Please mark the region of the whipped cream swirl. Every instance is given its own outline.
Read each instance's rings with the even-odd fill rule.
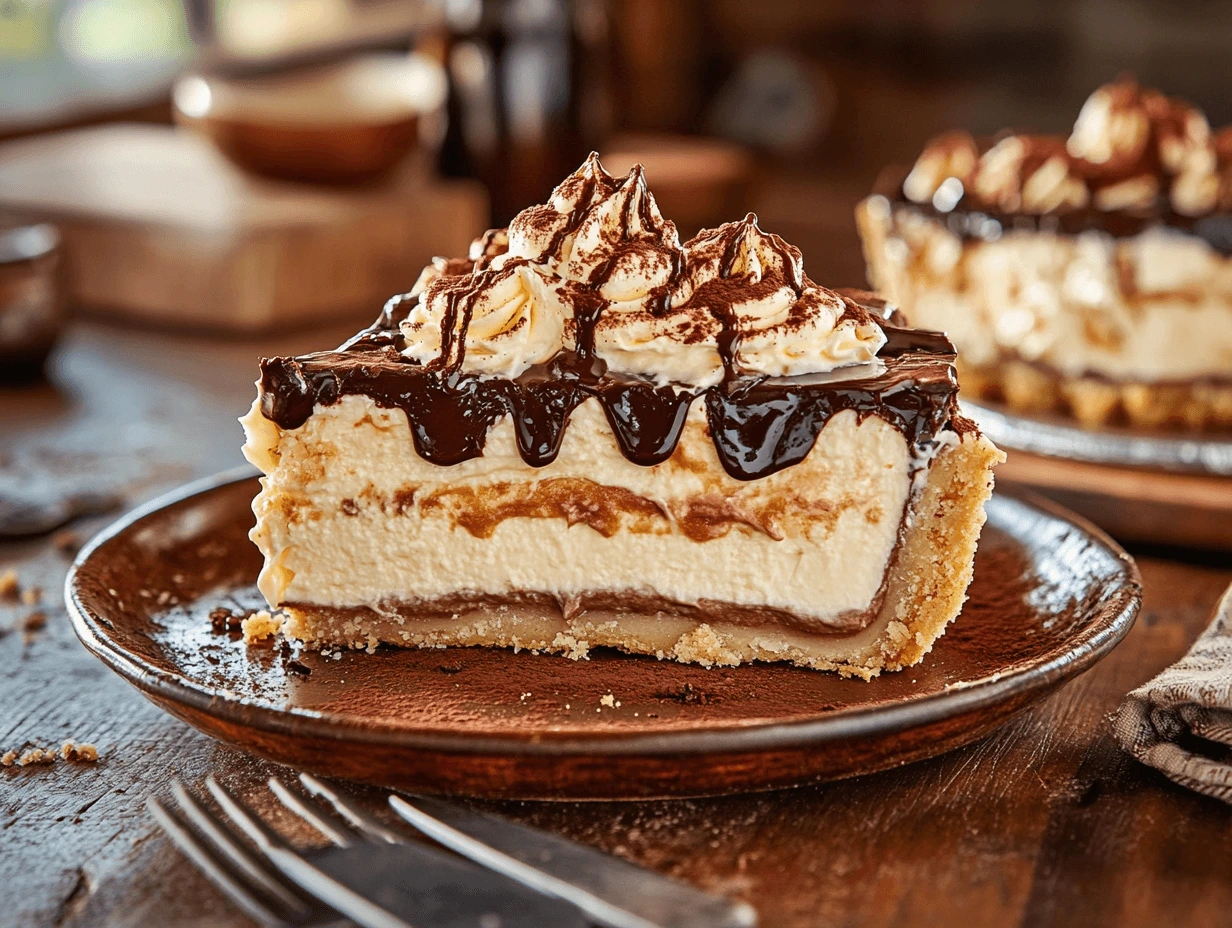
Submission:
[[[483,286],[475,286],[476,276],[438,276],[428,284],[401,326],[407,345],[403,355],[424,365],[439,363],[447,368],[460,366],[464,371],[514,378],[535,364],[546,363],[561,350],[567,310],[552,288],[550,278],[524,262],[517,262],[498,274],[487,273]]]
[[[623,178],[612,178],[593,155],[557,188],[547,203],[522,211],[505,230],[494,230],[476,242],[465,260],[434,259],[406,299],[415,303],[400,325],[407,358],[426,366],[511,379],[565,351],[603,362],[609,370],[682,389],[705,389],[729,377],[794,377],[872,362],[885,341],[884,332],[873,319],[837,294],[816,285],[804,274],[800,250],[759,229],[755,215],[705,232],[681,246],[674,224],[662,217],[639,165]]]
[[[1232,208],[1232,152],[1219,142],[1232,128],[1214,134],[1204,114],[1190,104],[1137,84],[1133,79],[1122,79],[1098,88],[1085,102],[1067,139],[1014,134],[1001,139],[981,153],[969,134],[954,131],[931,140],[904,181],[902,194],[912,202],[932,203],[944,212],[954,208],[965,193],[970,195],[974,208],[1035,215],[1093,207],[1102,211],[1151,209],[1163,203],[1181,215],[1198,216]]]

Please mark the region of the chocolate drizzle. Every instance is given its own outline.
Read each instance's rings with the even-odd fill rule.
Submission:
[[[402,409],[409,421],[416,452],[434,464],[448,466],[482,455],[488,429],[506,414],[513,419],[519,454],[529,466],[542,467],[557,458],[570,413],[591,396],[600,401],[624,457],[646,467],[666,461],[676,448],[692,403],[701,396],[705,403],[709,428],[724,469],[736,480],[758,479],[803,460],[831,415],[853,409],[861,419],[874,414],[895,425],[914,446],[924,445],[945,428],[965,428],[965,421],[956,417],[953,348],[943,335],[885,325],[884,371],[871,376],[815,383],[738,376],[699,393],[678,390],[607,372],[601,362],[583,360],[579,353],[563,352],[551,364],[532,368],[514,380],[473,376],[430,369],[409,362],[383,341],[388,332],[376,326],[338,351],[261,361],[262,415],[288,430],[305,423],[316,405],[329,406],[348,394],[363,394],[381,407]]]
[[[759,382],[721,386],[706,392],[706,404],[711,434],[726,472],[738,479],[769,474],[805,459],[822,428],[835,413],[852,409],[861,420],[873,414],[896,426],[914,447],[929,441],[950,422],[957,383],[952,365],[938,364],[934,358],[910,357],[896,363],[894,371],[880,376],[836,382],[821,386],[780,386]]]
[[[1021,231],[1075,236],[1088,231],[1098,231],[1115,238],[1131,238],[1153,228],[1165,227],[1191,234],[1201,239],[1222,256],[1232,256],[1232,212],[1219,212],[1193,217],[1178,213],[1163,200],[1150,207],[1115,210],[1100,210],[1090,206],[1062,211],[1038,214],[999,211],[964,195],[952,210],[939,210],[931,202],[919,203],[908,199],[903,192],[902,183],[907,171],[899,168],[887,171],[875,186],[875,191],[890,200],[897,209],[910,210],[940,222],[961,239],[993,241],[1010,232]]]
[[[543,467],[557,458],[571,412],[590,397],[598,400],[624,457],[646,467],[666,461],[675,451],[694,400],[704,400],[708,426],[723,467],[734,479],[751,480],[766,476],[805,458],[828,419],[843,409],[880,417],[897,427],[914,446],[926,445],[941,429],[967,427],[956,415],[952,346],[943,335],[904,329],[888,306],[868,293],[844,294],[842,319],[883,328],[888,340],[880,357],[861,372],[778,379],[751,375],[738,364],[744,325],[736,306],[787,290],[795,296],[784,326],[808,324],[807,289],[817,298],[816,286],[803,273],[800,252],[777,236],[760,232],[754,214],[701,234],[681,248],[673,225],[659,216],[639,166],[621,180],[610,177],[593,156],[557,189],[551,203],[527,209],[514,222],[522,251],[512,251],[511,236],[496,230],[475,243],[467,260],[436,261],[423,298],[439,308],[440,350],[423,363],[408,357],[401,326],[418,303],[412,295],[391,299],[375,323],[334,352],[262,360],[262,414],[285,429],[299,428],[317,405],[329,406],[347,394],[363,394],[381,407],[402,409],[408,418],[416,452],[431,463],[448,466],[482,455],[488,430],[506,415],[513,421],[519,455],[530,466]],[[722,382],[705,390],[665,386],[610,370],[595,352],[595,330],[608,303],[600,294],[618,267],[648,262],[669,273],[644,299],[645,312],[654,318],[680,313],[697,338],[714,338],[723,369]],[[529,264],[526,247],[538,253],[534,261],[559,273],[561,299],[570,305],[567,346],[546,363],[535,364],[511,380],[466,370],[466,338],[478,298],[492,286]],[[704,281],[685,277],[685,251],[707,271]],[[590,242],[586,253],[579,252],[578,240]]]

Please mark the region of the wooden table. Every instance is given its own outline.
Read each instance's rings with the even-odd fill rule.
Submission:
[[[581,839],[714,891],[741,896],[758,906],[764,926],[855,925],[1189,925],[1232,924],[1232,809],[1185,791],[1118,750],[1107,721],[1124,693],[1179,657],[1206,622],[1232,574],[1226,559],[1141,555],[1147,597],[1141,617],[1125,642],[1102,664],[982,743],[934,760],[848,782],[770,794],[670,802],[502,805],[501,811]],[[84,651],[72,635],[59,593],[68,559],[46,539],[0,545],[0,571],[15,566],[23,583],[46,589],[47,626],[27,637],[17,630],[0,638],[0,750],[79,739],[99,746],[99,763],[0,768],[0,926],[236,926],[249,924],[162,838],[141,806],[146,793],[163,793],[172,776],[195,782],[212,770],[253,788],[277,769],[206,738],[158,710]],[[273,343],[223,343],[82,325],[73,328],[58,359],[56,387],[0,392],[0,460],[49,450],[81,466],[126,473],[131,503],[184,480],[241,463],[237,418],[250,403],[257,356],[333,345],[343,332],[314,332]],[[0,605],[0,624],[19,624],[31,607]],[[83,534],[108,521],[104,516],[82,525]]]

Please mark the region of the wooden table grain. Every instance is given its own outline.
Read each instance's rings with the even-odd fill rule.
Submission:
[[[987,740],[937,759],[856,780],[781,792],[706,800],[623,803],[506,803],[492,807],[757,906],[765,926],[798,926],[1211,925],[1232,924],[1232,809],[1181,789],[1117,749],[1108,722],[1123,694],[1180,656],[1207,621],[1232,572],[1226,558],[1139,551],[1146,592],[1142,616],[1124,643],[1102,664]],[[147,793],[165,793],[170,777],[195,781],[220,771],[252,793],[276,768],[218,744],[158,710],[81,648],[69,627],[60,592],[68,557],[44,538],[0,544],[0,572],[15,567],[23,585],[43,588],[47,626],[26,634],[19,627],[34,606],[0,603],[0,669],[0,751],[76,739],[98,745],[98,763],[0,768],[0,926],[241,926],[249,924],[163,839],[142,808]],[[219,342],[82,325],[73,327],[56,361],[55,386],[0,391],[0,467],[48,458],[123,477],[131,504],[174,484],[240,463],[238,417],[250,403],[257,356],[329,346],[345,333],[315,331],[268,342]],[[82,536],[108,521],[98,516],[78,526]]]

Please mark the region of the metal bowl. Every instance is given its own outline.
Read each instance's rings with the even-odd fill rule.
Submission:
[[[1232,477],[1232,437],[1161,432],[1153,433],[1122,428],[1087,429],[1059,416],[1040,415],[1031,417],[1013,413],[994,403],[963,400],[961,404],[964,414],[975,421],[983,432],[1001,448],[1072,461],[1115,466]]]

